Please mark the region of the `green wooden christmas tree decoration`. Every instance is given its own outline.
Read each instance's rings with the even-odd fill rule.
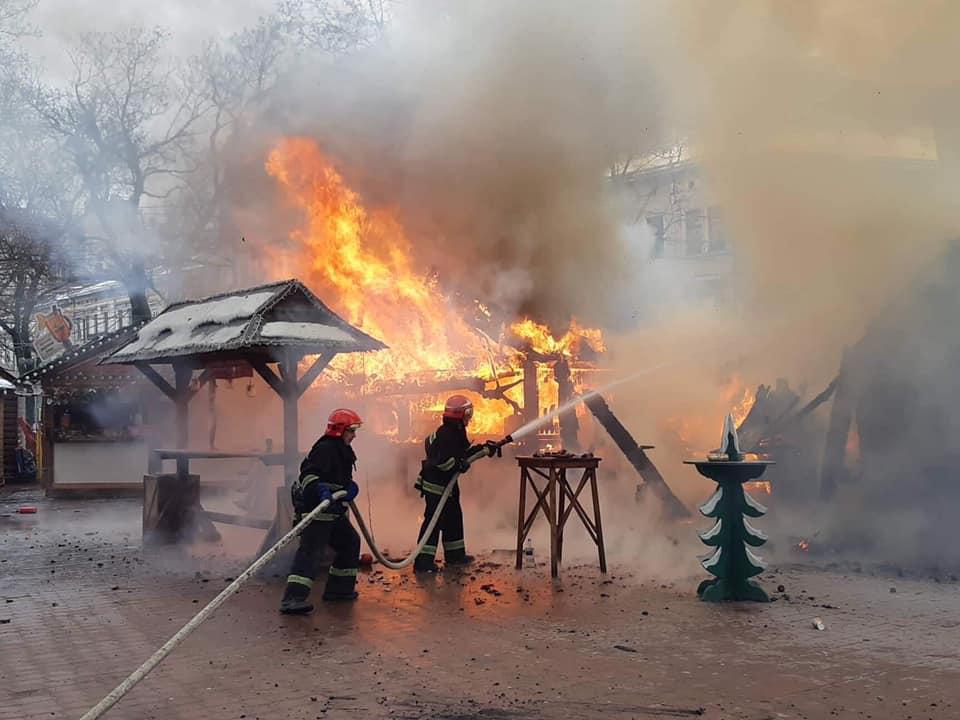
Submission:
[[[717,490],[710,499],[699,508],[702,515],[716,520],[712,528],[699,534],[700,540],[714,550],[701,559],[701,565],[715,577],[701,582],[697,591],[702,600],[714,602],[731,601],[749,601],[768,602],[769,598],[765,591],[750,578],[763,572],[766,564],[749,549],[765,544],[767,537],[751,525],[747,518],[763,517],[767,509],[743,491],[743,483],[759,478],[771,461],[745,460],[740,450],[736,429],[732,416],[728,415],[725,421],[720,452],[708,455],[707,461],[686,461],[695,466],[700,474],[716,482]]]

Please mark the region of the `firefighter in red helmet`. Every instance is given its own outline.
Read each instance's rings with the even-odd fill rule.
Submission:
[[[287,614],[309,613],[314,607],[308,600],[315,577],[317,564],[328,544],[335,553],[322,598],[326,601],[353,600],[359,596],[355,589],[359,560],[360,538],[347,517],[347,503],[357,496],[359,489],[353,479],[356,457],[351,445],[362,420],[356,412],[348,409],[336,409],[329,416],[326,432],[313,446],[301,465],[299,477],[291,489],[293,503],[297,521],[325,500],[330,500],[335,492],[345,490],[348,494],[338,501],[334,501],[302,531],[299,547],[295,555],[280,608],[281,612]]]
[[[483,449],[491,456],[496,450],[492,444],[471,446],[465,430],[473,415],[473,406],[470,400],[462,395],[454,395],[446,401],[441,426],[424,441],[426,458],[423,462],[421,472],[415,484],[425,501],[424,517],[418,540],[422,540],[428,525],[436,510],[444,490],[456,474],[467,472],[470,466],[466,458]],[[475,559],[466,553],[459,484],[453,490],[432,533],[416,558],[413,569],[418,572],[435,572],[437,568],[435,561],[439,541],[442,534],[444,562],[448,565],[467,565]]]

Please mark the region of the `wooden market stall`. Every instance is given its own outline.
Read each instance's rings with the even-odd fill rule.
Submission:
[[[18,414],[18,401],[16,391],[21,382],[12,374],[0,367],[0,486],[18,478],[20,474],[17,458],[17,450],[19,443]]]
[[[189,405],[200,386],[226,366],[250,366],[276,393],[283,402],[283,446],[276,459],[282,462],[287,486],[295,479],[303,453],[299,446],[298,401],[337,353],[374,351],[387,347],[340,318],[298,280],[288,280],[171,305],[100,362],[136,368],[173,403],[175,410],[175,448],[155,451],[154,458],[175,460],[176,472],[165,475],[154,462],[144,479],[144,538],[167,542],[193,536],[198,530],[205,536],[211,532],[210,516],[199,504],[199,477],[190,473],[190,459],[231,456],[189,447]],[[276,516],[267,541],[289,527],[289,492],[280,489]],[[298,372],[302,361],[309,356],[304,373]],[[219,513],[216,519],[222,522],[230,519]],[[235,453],[236,457],[249,457],[249,453]],[[261,459],[270,463],[271,455]]]
[[[142,468],[147,458],[150,426],[161,426],[163,419],[149,410],[156,405],[157,392],[134,369],[121,366],[105,367],[97,365],[103,357],[136,336],[137,327],[127,327],[98,337],[85,344],[74,347],[23,376],[22,380],[39,388],[41,401],[37,460],[39,480],[48,495],[65,495],[140,494],[141,483],[134,471]]]

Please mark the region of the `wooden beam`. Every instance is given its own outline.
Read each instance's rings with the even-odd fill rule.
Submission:
[[[851,426],[853,422],[855,401],[850,383],[850,352],[845,348],[836,382],[821,468],[819,500],[828,501],[832,499],[839,485],[845,478],[846,447]]]
[[[205,515],[210,521],[239,526],[267,530],[271,528],[273,523],[272,519],[250,517],[233,514],[215,512],[207,510],[204,510]]]
[[[176,391],[165,378],[164,378],[151,366],[145,362],[137,362],[133,365],[154,385],[165,395],[172,400],[176,401]]]
[[[598,394],[592,394],[584,401],[597,420],[601,424],[641,477],[645,483],[663,503],[668,513],[674,517],[683,518],[691,516],[689,511],[673,493],[656,467],[628,431],[610,409],[603,397]]]
[[[176,442],[178,448],[186,448],[189,440],[189,403],[193,394],[190,389],[190,384],[193,372],[193,368],[185,364],[174,364],[174,368],[176,383],[176,388],[174,400],[176,407]],[[186,461],[178,460],[178,471],[182,470],[185,478],[187,465]]]
[[[302,396],[332,360],[335,355],[334,353],[319,355],[311,366],[297,382],[297,397]]]
[[[254,369],[268,384],[277,394],[283,397],[284,393],[284,384],[280,377],[262,360],[254,360],[250,362]]]

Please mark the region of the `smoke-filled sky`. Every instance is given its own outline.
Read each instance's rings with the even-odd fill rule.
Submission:
[[[341,160],[346,175],[372,203],[399,206],[427,264],[438,264],[450,280],[481,297],[562,323],[572,313],[601,324],[630,315],[639,296],[636,259],[605,193],[603,176],[611,160],[686,136],[703,162],[712,193],[721,202],[736,239],[745,295],[760,312],[750,323],[798,312],[798,321],[816,325],[830,307],[826,331],[843,319],[849,331],[936,250],[956,220],[931,165],[936,155],[935,132],[960,117],[946,62],[959,9],[943,2],[701,2],[494,2],[453,4],[425,0],[400,4],[386,45],[343,64],[304,67],[262,129],[269,135],[293,131],[309,133]],[[271,1],[126,3],[105,17],[81,3],[43,0],[33,14],[44,36],[31,42],[56,73],[65,41],[77,31],[112,29],[135,23],[170,27],[173,50],[188,54],[210,35],[234,32],[275,7]],[[906,170],[902,162],[875,158],[904,146],[925,160]]]
[[[256,22],[260,15],[270,12],[276,4],[270,0],[204,0],[200,2],[189,2],[185,0],[165,0],[161,2],[134,0],[106,5],[101,2],[78,2],[74,0],[41,0],[31,15],[31,21],[41,32],[40,37],[29,41],[28,45],[46,58],[51,68],[62,67],[66,61],[63,50],[75,34],[85,32],[120,30],[134,25],[166,27],[171,31],[173,49],[185,55],[196,52],[205,39],[215,35],[226,36]]]

